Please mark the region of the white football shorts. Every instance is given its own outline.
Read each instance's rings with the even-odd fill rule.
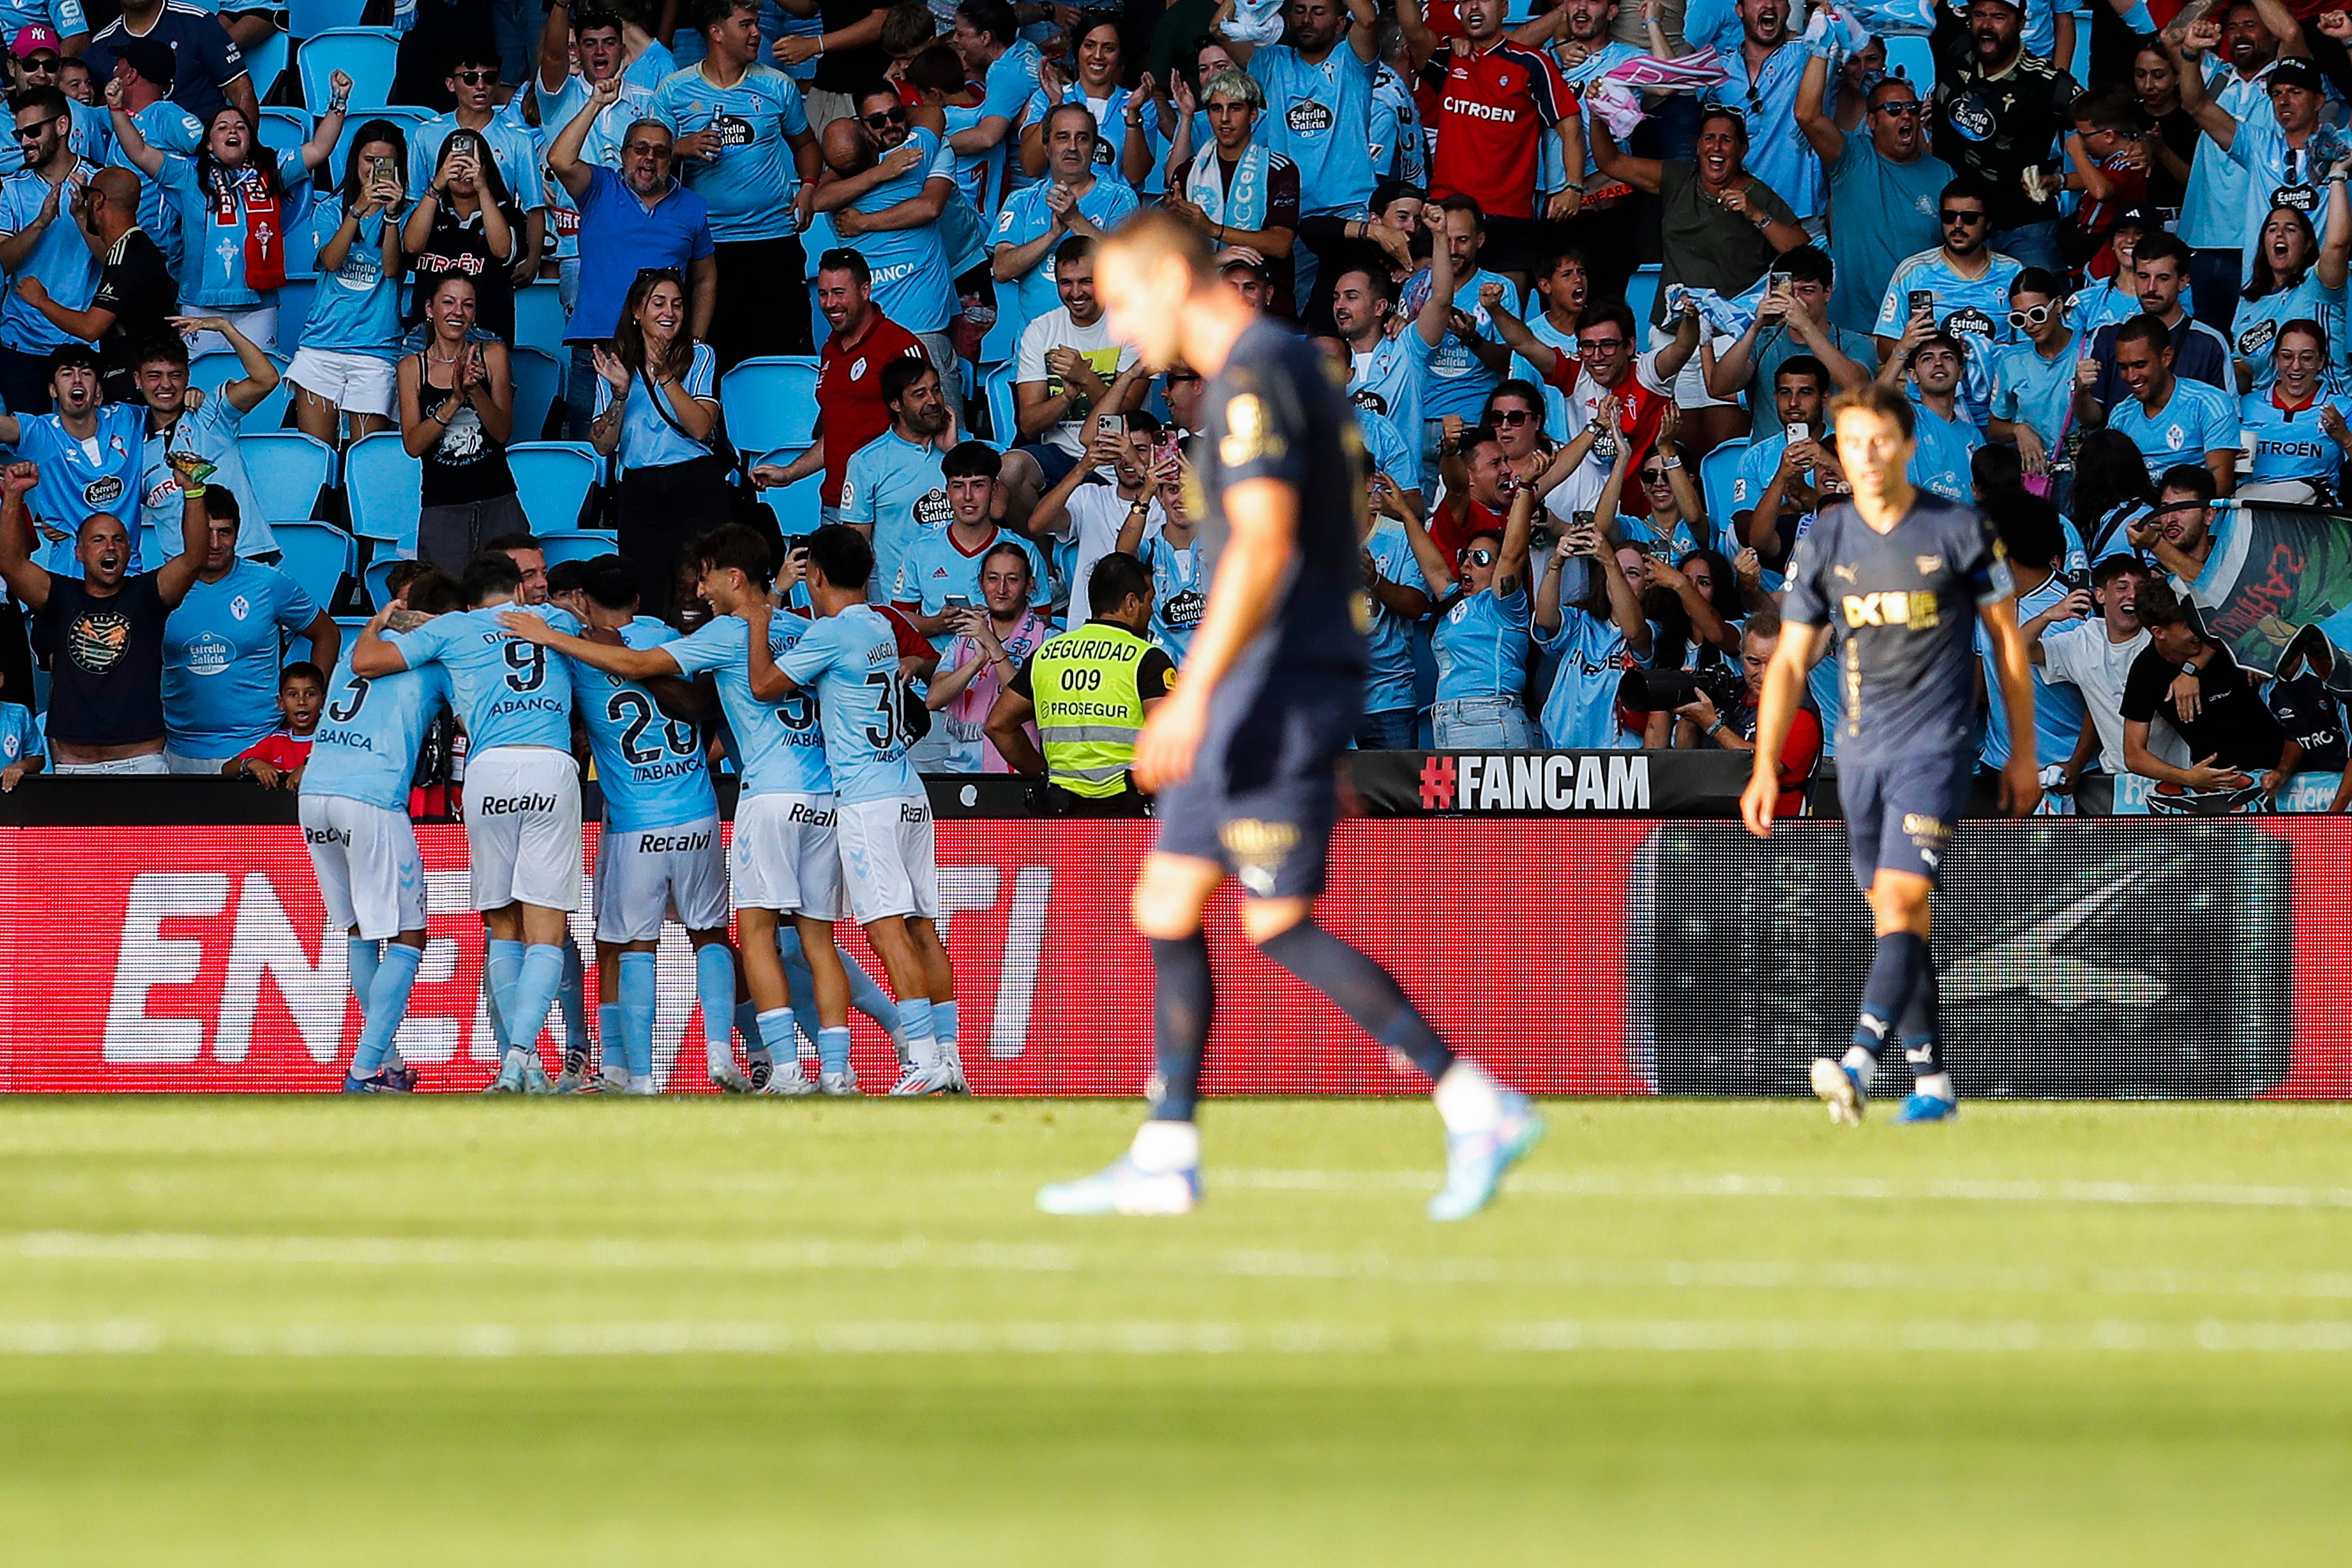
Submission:
[[[347,931],[355,926],[363,940],[385,940],[404,932],[426,928],[426,889],[424,865],[408,813],[343,798],[303,793],[299,800],[299,817],[327,914],[335,929]]]
[[[842,862],[836,838],[836,808],[834,795],[785,792],[742,796],[739,803],[729,864],[735,906],[804,915],[831,923],[844,914],[841,894]]]
[[[936,922],[939,907],[934,825],[927,798],[902,797],[840,806],[838,830],[844,879],[850,910],[860,925],[890,916],[918,916]]]
[[[578,909],[583,891],[583,831],[577,764],[570,754],[544,747],[499,747],[470,756],[464,785],[465,822],[469,853],[472,905],[477,911],[497,909],[516,902],[568,912]]]
[[[608,825],[601,835],[594,870],[596,939],[615,945],[657,940],[666,916],[677,919],[690,931],[725,930],[730,914],[727,867],[719,819],[715,815],[691,824],[649,830],[616,831]]]

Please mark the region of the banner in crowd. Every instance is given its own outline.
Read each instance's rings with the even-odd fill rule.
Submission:
[[[2210,635],[2229,647],[2240,665],[2264,676],[2275,674],[2299,634],[2326,641],[2334,667],[2331,685],[2351,692],[2352,688],[2352,517],[2322,509],[2250,505],[2227,507],[2217,512],[2206,570],[2189,591]]]
[[[1341,825],[1321,919],[1390,966],[1445,1035],[1523,1086],[1546,1093],[1801,1094],[1813,1053],[1845,1038],[1871,957],[1869,923],[1835,822],[1783,822],[1765,843],[1731,822],[1626,819],[1568,823],[1451,818],[1411,823],[1355,820]],[[1963,1094],[2103,1097],[2352,1096],[2352,825],[2330,818],[2187,821],[2046,819],[1961,825],[1937,915],[1945,1028]],[[0,1091],[316,1091],[334,1089],[358,1029],[340,935],[327,929],[299,830],[226,827],[110,830],[98,854],[86,830],[0,829]],[[1150,956],[1127,926],[1128,889],[1154,829],[1147,822],[966,821],[940,825],[943,925],[957,975],[968,1076],[980,1094],[1140,1094],[1150,1070]],[[1205,1082],[1211,1092],[1412,1093],[1426,1087],[1241,940],[1228,894],[1211,912],[1220,1010]],[[425,827],[432,939],[400,1045],[431,1091],[478,1091],[495,1071],[496,1050],[480,999],[481,925],[467,905],[464,843],[457,828]],[[672,1091],[706,1089],[688,948],[674,928],[661,947],[656,1070]],[[854,1063],[869,1091],[894,1081],[889,1042],[858,1018]],[[860,938],[848,949],[879,974]]]

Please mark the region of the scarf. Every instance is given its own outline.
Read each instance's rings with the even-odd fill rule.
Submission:
[[[1229,193],[1222,179],[1220,160],[1213,142],[1195,158],[1187,179],[1186,197],[1213,222],[1228,227],[1254,230],[1263,227],[1266,212],[1269,153],[1255,141],[1245,151],[1235,166]]]

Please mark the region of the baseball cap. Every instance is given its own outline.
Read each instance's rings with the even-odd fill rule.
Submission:
[[[2268,78],[2270,87],[2294,86],[2316,92],[2325,90],[2324,78],[2315,67],[2299,58],[2283,58],[2274,63]]]
[[[117,57],[129,64],[142,78],[158,87],[167,89],[173,85],[175,76],[175,57],[170,46],[159,38],[127,38],[116,49]]]
[[[2111,226],[2117,229],[2127,228],[2146,233],[2159,229],[2164,225],[2145,208],[2140,206],[2131,206],[2124,209],[2116,215]]]
[[[21,61],[33,54],[43,50],[63,57],[62,43],[57,32],[48,25],[36,22],[28,24],[18,30],[9,47],[11,55]]]

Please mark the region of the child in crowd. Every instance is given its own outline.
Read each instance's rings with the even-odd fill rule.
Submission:
[[[297,789],[321,715],[326,693],[326,677],[315,664],[299,661],[283,668],[277,699],[283,721],[281,728],[228,762],[222,770],[230,777],[249,778],[268,789]]]

